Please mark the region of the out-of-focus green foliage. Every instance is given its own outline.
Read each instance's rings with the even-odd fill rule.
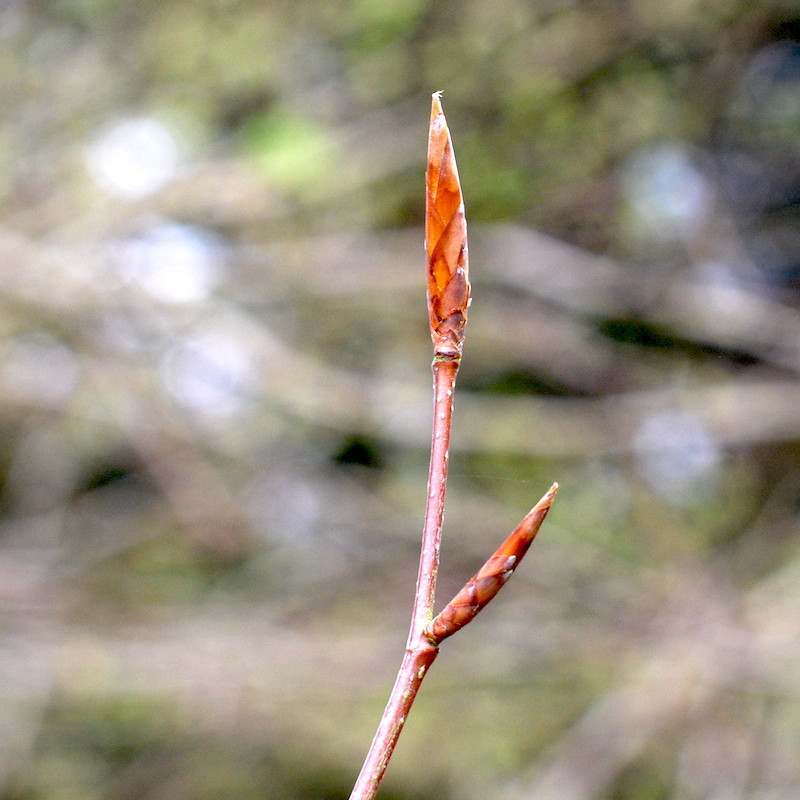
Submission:
[[[519,0],[304,2],[13,2],[0,7],[0,619],[0,800],[139,798],[322,800],[346,797],[377,723],[402,652],[414,585],[429,441],[430,379],[422,249],[423,178],[430,93],[441,88],[466,198],[474,295],[458,394],[439,597],[454,593],[555,479],[562,491],[526,563],[491,607],[446,645],[417,702],[381,791],[382,800],[625,800],[800,796],[798,759],[800,379],[800,18],[791,4],[756,2],[526,2]]]

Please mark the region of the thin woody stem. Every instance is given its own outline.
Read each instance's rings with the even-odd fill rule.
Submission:
[[[434,403],[430,462],[427,494],[420,560],[414,607],[408,642],[410,647],[433,616],[434,599],[438,570],[449,461],[449,452],[455,383],[460,359],[437,359],[432,364],[434,380]]]
[[[351,800],[372,800],[375,796],[404,724],[424,676],[438,654],[438,647],[431,643],[425,632],[433,616],[434,597],[438,570],[449,458],[449,447],[455,383],[459,364],[459,358],[436,358],[432,366],[434,381],[434,409],[428,489],[419,568],[414,606],[405,654],[393,688],[377,730],[351,795]]]
[[[375,797],[409,711],[416,697],[420,685],[428,669],[438,654],[438,648],[428,643],[415,649],[407,649],[385,710],[349,800],[371,800]]]

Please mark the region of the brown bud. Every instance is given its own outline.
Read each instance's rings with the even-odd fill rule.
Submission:
[[[471,621],[480,611],[499,591],[521,561],[539,530],[549,510],[559,485],[554,484],[547,493],[526,516],[505,541],[437,616],[426,626],[425,633],[430,642],[436,645]]]
[[[426,249],[428,264],[428,306],[435,356],[458,358],[461,354],[470,296],[468,272],[467,232],[463,200],[451,137],[440,103],[440,92],[435,92],[432,99],[426,180]]]

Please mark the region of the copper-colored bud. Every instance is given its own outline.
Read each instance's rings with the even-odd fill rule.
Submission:
[[[436,645],[471,621],[499,591],[514,571],[531,545],[547,514],[559,486],[555,483],[505,541],[437,616],[426,626],[425,633],[430,642]]]
[[[468,268],[467,232],[463,200],[451,137],[440,103],[440,92],[435,92],[432,99],[426,180],[426,249],[428,264],[428,306],[435,357],[458,358],[461,354],[470,296]]]

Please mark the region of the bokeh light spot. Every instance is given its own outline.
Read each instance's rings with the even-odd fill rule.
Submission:
[[[623,175],[623,191],[635,214],[641,224],[653,238],[662,240],[681,239],[693,233],[700,221],[706,216],[709,202],[709,192],[706,180],[694,164],[687,150],[678,145],[665,145],[637,151],[628,162]]]
[[[241,412],[248,405],[254,382],[254,366],[244,343],[225,333],[212,331],[188,339],[167,352],[161,363],[162,380],[170,394],[185,407],[208,417],[229,417]]]
[[[110,195],[127,199],[140,199],[159,191],[175,177],[180,159],[179,147],[174,135],[160,122],[148,116],[118,121],[103,132],[86,150],[86,157],[90,173],[98,186]]]
[[[222,273],[222,244],[211,234],[190,226],[167,223],[152,227],[141,235],[121,243],[114,248],[114,263],[124,277],[139,286],[156,299],[168,303],[193,303],[206,299],[220,281]]]
[[[694,491],[698,488],[707,488],[713,484],[721,459],[721,452],[718,444],[697,418],[681,411],[657,411],[645,418],[635,436],[633,443],[634,451],[643,476],[655,491],[668,499],[680,501],[703,493]]]

